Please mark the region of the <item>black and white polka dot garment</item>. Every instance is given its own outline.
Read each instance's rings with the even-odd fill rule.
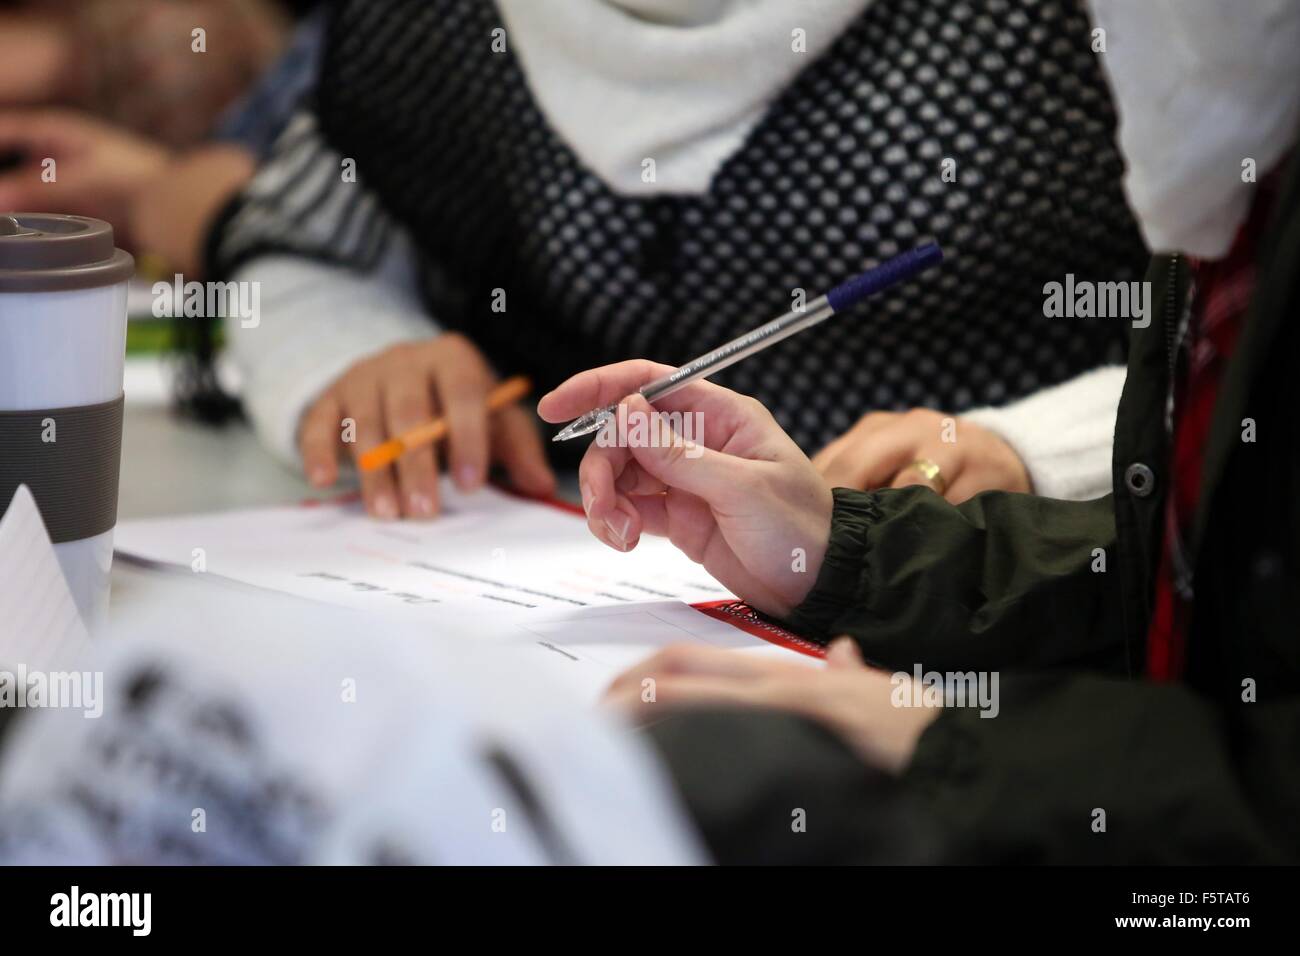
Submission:
[[[1125,281],[1139,278],[1147,256],[1120,189],[1122,163],[1114,142],[1115,118],[1081,4],[1072,0],[878,0],[783,92],[702,196],[625,197],[614,193],[581,163],[542,117],[514,56],[491,52],[491,32],[502,24],[494,5],[477,0],[357,0],[337,6],[316,106],[320,128],[331,149],[351,159],[381,208],[410,231],[421,250],[427,306],[435,322],[470,334],[502,373],[530,373],[547,388],[580,369],[637,356],[678,364],[790,308],[795,287],[812,297],[890,256],[933,238],[946,250],[944,266],[720,375],[717,381],[761,398],[805,449],[813,452],[869,410],[926,406],[953,411],[1014,398],[1120,356],[1123,328],[1114,320],[1045,318],[1043,283],[1064,278]],[[259,207],[235,214],[219,247],[226,271],[258,252],[288,248],[319,255],[263,196]],[[376,243],[354,208],[343,201],[356,242],[346,258],[362,266]],[[506,313],[491,309],[497,288],[506,291]],[[944,160],[955,160],[955,182],[944,181]],[[311,196],[313,210],[331,206],[326,196]]]

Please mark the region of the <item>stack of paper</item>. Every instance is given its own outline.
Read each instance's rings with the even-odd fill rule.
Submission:
[[[277,508],[122,523],[117,530],[114,547],[121,554],[154,562],[189,567],[285,593],[369,611],[392,611],[435,622],[450,607],[495,619],[521,619],[586,608],[669,600],[692,602],[728,598],[727,590],[664,540],[645,538],[632,553],[620,556],[593,538],[580,517],[561,508],[515,497],[489,487],[469,496],[443,485],[444,514],[434,522],[377,522],[367,517],[359,504]]]
[[[497,654],[525,664],[554,690],[588,701],[596,699],[616,674],[670,643],[702,643],[746,652],[803,657],[691,607],[694,602],[713,602],[730,596],[720,584],[664,540],[645,537],[631,553],[619,554],[592,538],[580,514],[490,489],[467,496],[444,486],[445,515],[430,523],[384,523],[368,518],[359,504],[322,504],[131,522],[119,526],[116,537],[119,557],[179,568],[196,577],[221,577],[271,591],[422,624],[426,634],[501,647]]]
[[[30,711],[8,735],[0,767],[0,863],[180,863],[237,864],[323,862],[688,864],[704,858],[663,771],[635,733],[552,692],[529,668],[482,646],[432,635],[414,623],[313,603],[199,575],[123,569],[129,591],[144,585],[133,576],[166,574],[168,599],[134,603],[112,623],[88,665],[103,681],[100,715],[69,709]]]

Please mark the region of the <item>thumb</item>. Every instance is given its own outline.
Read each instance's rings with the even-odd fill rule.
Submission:
[[[864,662],[857,644],[851,637],[843,636],[834,640],[829,646],[825,658],[830,669],[843,669],[860,668],[864,666]]]
[[[619,405],[616,420],[619,441],[646,472],[669,487],[680,489],[712,503],[727,499],[749,483],[753,470],[758,463],[707,448],[703,438],[704,416],[701,412],[662,413],[655,409],[639,394],[634,394]],[[682,421],[684,436],[675,429],[674,420]]]

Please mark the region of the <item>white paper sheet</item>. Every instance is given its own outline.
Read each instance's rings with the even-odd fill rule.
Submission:
[[[0,668],[22,666],[32,671],[56,672],[85,653],[89,639],[47,533],[36,502],[27,486],[20,484],[0,522]]]
[[[199,569],[271,590],[361,610],[391,611],[425,621],[439,621],[447,609],[481,614],[497,623],[590,608],[675,600],[689,603],[729,598],[729,592],[665,541],[645,537],[633,552],[620,556],[593,538],[580,516],[488,488],[469,496],[443,484],[444,515],[434,522],[377,522],[367,517],[359,504],[274,508],[121,523],[116,532],[116,552],[139,559]]]

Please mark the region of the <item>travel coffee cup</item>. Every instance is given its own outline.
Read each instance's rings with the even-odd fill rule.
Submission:
[[[115,248],[112,228],[106,222],[73,216],[0,213],[0,515],[7,509],[19,484],[30,487],[85,625],[92,633],[106,620],[121,450],[127,287],[135,266],[130,255]]]

